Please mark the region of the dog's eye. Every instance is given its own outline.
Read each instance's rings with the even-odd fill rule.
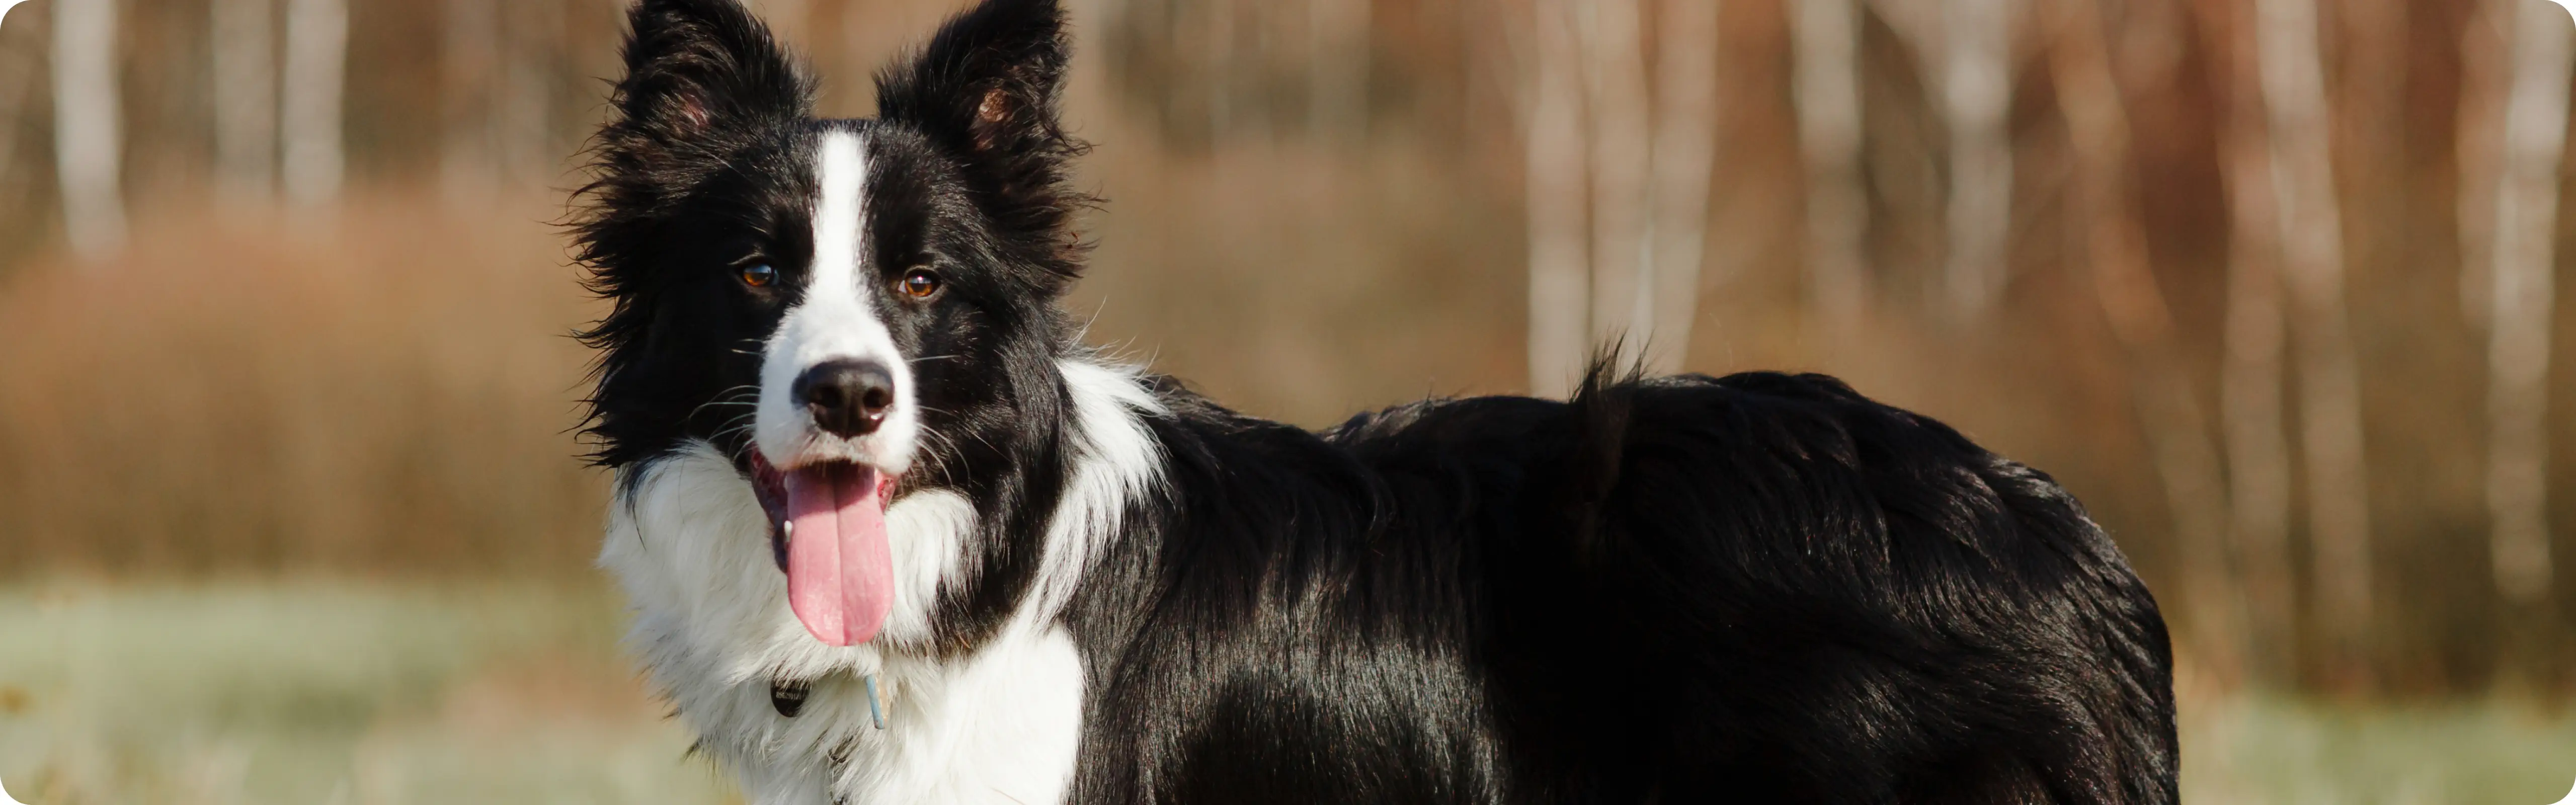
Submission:
[[[741,268],[739,275],[742,282],[748,286],[757,287],[764,287],[770,285],[776,280],[777,272],[770,264],[760,263]]]
[[[926,268],[916,268],[907,272],[900,281],[899,286],[904,293],[916,299],[928,298],[937,292],[941,286],[941,281],[936,273]]]

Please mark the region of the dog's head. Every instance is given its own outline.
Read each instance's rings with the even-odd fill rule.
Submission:
[[[1016,423],[1062,407],[1054,361],[1071,341],[1053,300],[1078,274],[1080,246],[1069,217],[1086,199],[1063,188],[1066,160],[1081,147],[1061,131],[1057,110],[1067,54],[1061,11],[1053,0],[992,0],[950,21],[923,50],[879,75],[879,118],[823,121],[811,117],[812,84],[795,60],[734,0],[642,0],[633,8],[610,120],[594,142],[594,174],[577,227],[578,254],[614,307],[585,337],[603,351],[591,413],[601,463],[625,468],[703,441],[733,457],[772,518],[774,547],[800,621],[829,644],[866,643],[888,619],[886,506],[896,496],[993,484],[970,473],[1019,464],[1035,446]]]

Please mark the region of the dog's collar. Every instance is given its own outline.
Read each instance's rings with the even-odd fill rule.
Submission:
[[[782,717],[793,718],[800,713],[810,692],[810,681],[773,678],[770,691],[773,707]],[[882,730],[885,725],[880,696],[874,675],[863,675],[861,679],[865,688],[870,716],[875,728]]]

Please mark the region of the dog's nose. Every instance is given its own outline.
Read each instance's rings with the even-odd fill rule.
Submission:
[[[817,426],[828,432],[844,437],[855,437],[871,433],[877,429],[894,403],[894,379],[883,363],[867,360],[838,360],[818,364],[808,369],[796,379],[791,390],[794,399],[806,407]]]

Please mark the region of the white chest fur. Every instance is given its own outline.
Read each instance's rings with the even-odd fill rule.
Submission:
[[[832,648],[806,634],[786,605],[784,582],[768,542],[768,526],[748,484],[716,449],[702,442],[628,471],[640,474],[614,505],[599,562],[619,579],[634,607],[630,646],[700,740],[700,749],[737,774],[753,805],[1060,802],[1072,777],[1081,730],[1084,682],[1080,654],[1053,617],[1130,501],[1155,480],[1159,452],[1135,415],[1160,408],[1127,373],[1086,363],[1062,363],[1074,400],[1083,458],[1045,536],[1045,557],[1035,589],[996,638],[972,654],[943,662],[882,650],[875,644]],[[930,604],[941,582],[955,573],[975,526],[974,507],[959,495],[933,491],[910,495],[887,511],[896,600],[880,644],[927,636]],[[798,716],[782,717],[771,702],[771,682],[781,677],[814,680]],[[859,675],[876,674],[885,707],[885,729],[873,728]]]
[[[706,445],[695,446],[638,470],[646,473],[615,509],[600,560],[624,585],[636,612],[630,642],[701,741],[701,750],[736,772],[754,805],[816,805],[836,800],[851,803],[1040,803],[1060,801],[1080,735],[1082,682],[1079,655],[1063,630],[1037,620],[1032,607],[979,652],[943,663],[879,650],[873,645],[833,648],[809,637],[786,607],[783,576],[775,566],[762,513],[732,464]],[[935,493],[908,500],[888,512],[898,579],[896,628],[924,629],[927,600],[972,524],[972,510],[952,494]],[[781,676],[814,680],[808,699],[796,718],[781,716],[771,702],[771,681]],[[886,729],[873,728],[858,675],[876,673],[885,704]]]

